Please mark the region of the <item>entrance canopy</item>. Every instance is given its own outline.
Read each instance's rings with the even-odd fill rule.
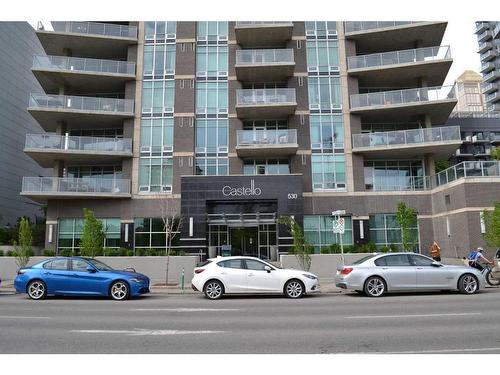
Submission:
[[[277,214],[275,213],[258,213],[251,213],[229,214],[222,213],[210,214],[207,215],[207,221],[208,225],[226,225],[230,227],[253,227],[257,226],[261,224],[276,224]]]

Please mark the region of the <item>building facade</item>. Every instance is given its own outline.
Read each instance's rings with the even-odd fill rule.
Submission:
[[[0,140],[0,226],[14,227],[19,217],[26,216],[33,220],[36,216],[43,216],[39,204],[19,195],[22,183],[23,176],[45,176],[47,172],[28,156],[23,153],[26,134],[43,132],[38,124],[29,114],[26,107],[26,99],[31,92],[43,92],[41,87],[31,72],[32,62],[32,56],[37,53],[43,53],[43,49],[32,27],[27,22],[0,22],[0,48],[3,52],[0,57],[0,84],[2,88],[0,92],[0,129],[2,133]],[[12,38],[13,34],[17,38]]]
[[[492,206],[500,191],[499,163],[474,165],[462,163],[436,175],[433,162],[453,155],[462,143],[459,127],[443,126],[457,102],[453,88],[442,86],[452,62],[449,46],[440,46],[447,22],[154,22],[104,24],[88,22],[55,22],[36,31],[47,55],[36,57],[33,71],[47,94],[30,96],[29,111],[49,134],[30,136],[25,151],[42,165],[53,168],[53,178],[24,178],[22,195],[48,203],[47,248],[77,250],[82,230],[82,208],[92,209],[105,225],[106,246],[132,248],[137,255],[152,249],[166,249],[162,217],[166,207],[184,222],[174,244],[178,250],[212,256],[226,251],[276,260],[277,253],[288,251],[292,237],[278,221],[279,216],[293,216],[316,251],[340,241],[346,246],[358,246],[371,241],[380,247],[401,245],[401,232],[394,215],[400,200],[417,210],[418,219],[413,228],[416,251],[426,252],[433,239],[438,241],[446,254],[465,254],[471,246],[484,245],[481,239],[480,211]],[[332,210],[345,210],[345,234],[332,234]]]
[[[465,70],[455,81],[455,88],[457,100],[457,104],[453,111],[454,112],[484,112],[486,109],[484,96],[482,86],[482,76],[479,74],[471,70]]]
[[[500,77],[500,22],[496,21],[480,21],[476,23],[476,31],[479,47],[478,51],[481,61],[481,72],[483,75],[483,92],[485,96],[487,112],[500,112],[500,93],[499,89]]]

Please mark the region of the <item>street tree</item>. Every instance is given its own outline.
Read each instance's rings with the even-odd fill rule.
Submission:
[[[311,266],[311,254],[313,253],[314,247],[310,244],[306,240],[302,229],[298,223],[292,217],[286,216],[280,216],[277,223],[281,224],[286,225],[293,239],[293,245],[291,253],[294,254],[301,268],[306,271],[309,271]]]
[[[416,212],[413,208],[409,207],[403,202],[399,202],[397,206],[396,215],[396,219],[401,229],[402,245],[404,251],[411,251],[413,246],[415,245],[416,240],[414,231],[411,228],[415,226],[417,220],[417,216]]]
[[[490,154],[493,160],[495,160],[500,161],[500,147],[494,147],[490,152]]]
[[[103,248],[105,236],[103,229],[102,221],[96,218],[91,210],[85,208],[83,209],[84,215],[83,232],[80,247],[80,252],[82,256],[87,256],[93,258],[97,255],[103,253]]]
[[[30,224],[28,218],[22,217],[19,223],[18,242],[14,241],[14,253],[16,260],[17,265],[21,268],[27,265],[32,254],[32,236]]]
[[[176,210],[175,201],[169,193],[160,193],[158,195],[158,200],[160,208],[161,216],[163,222],[165,233],[165,247],[166,263],[165,280],[165,284],[168,284],[169,276],[169,271],[170,257],[172,248],[172,244],[174,239],[178,234],[181,228],[182,224],[182,219],[176,215]]]
[[[488,245],[493,247],[497,249],[500,248],[500,202],[495,202],[493,210],[483,210],[482,215],[484,222],[485,228],[485,232],[483,235],[484,240]]]

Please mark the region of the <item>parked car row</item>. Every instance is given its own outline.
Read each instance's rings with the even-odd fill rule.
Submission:
[[[480,271],[471,267],[444,265],[426,256],[410,253],[392,253],[388,254],[371,254],[349,265],[340,265],[335,275],[335,285],[340,288],[357,291],[371,297],[379,297],[389,292],[439,290],[457,290],[464,294],[473,294],[485,287],[485,280]],[[27,293],[29,297],[35,300],[43,299],[48,295],[61,295],[108,296],[115,300],[123,300],[150,292],[150,278],[133,270],[115,270],[98,260],[80,257],[57,257],[42,261],[30,267],[25,267],[20,269],[14,283],[17,293]],[[211,258],[195,268],[191,283],[194,290],[201,292],[210,300],[215,300],[229,294],[282,294],[293,299],[320,292],[318,277],[310,272],[292,269],[284,269],[258,258],[241,256]]]

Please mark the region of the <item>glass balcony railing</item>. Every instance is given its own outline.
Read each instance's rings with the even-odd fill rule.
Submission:
[[[110,60],[57,56],[52,56],[34,55],[33,68],[37,68],[64,71],[71,71],[91,73],[111,73],[118,74],[135,75],[135,63],[133,62]]]
[[[272,65],[289,64],[294,63],[294,56],[293,49],[255,49],[251,50],[236,50],[236,65]]]
[[[487,30],[478,35],[477,40],[478,38],[478,42],[483,42],[487,40],[492,38],[493,36],[492,32],[489,30]]]
[[[107,152],[111,153],[115,152],[122,153],[132,153],[132,140],[127,138],[86,137],[57,135],[53,134],[27,134],[26,136],[25,149],[57,150],[79,151],[86,152]]]
[[[241,89],[237,90],[237,98],[236,102],[237,106],[252,106],[261,105],[292,104],[296,104],[296,100],[295,89],[291,88],[278,88],[276,89]]]
[[[431,181],[429,176],[399,176],[395,175],[390,177],[381,177],[375,176],[373,181],[365,181],[365,186],[366,190],[379,191],[416,191],[429,190],[431,185],[430,182]]]
[[[137,27],[133,26],[92,22],[58,21],[56,22],[51,22],[51,26],[47,25],[46,26],[41,22],[38,23],[38,30],[51,31],[65,33],[76,33],[81,34],[102,36],[115,37],[132,38],[137,39]]]
[[[461,141],[460,128],[459,126],[451,126],[447,127],[442,127],[415,129],[395,131],[366,133],[353,135],[353,148],[385,148],[397,146],[416,145],[435,142],[457,141],[457,142]]]
[[[440,101],[440,100],[455,99],[455,91],[452,86],[440,86],[436,87],[428,87],[412,89],[388,91],[384,92],[378,92],[350,95],[351,109],[375,106],[383,106],[407,104],[423,102]]]
[[[433,47],[405,50],[358,56],[352,56],[348,58],[348,69],[353,69],[368,68],[380,66],[402,64],[450,59],[451,57],[450,46],[439,46],[437,47]]]
[[[264,26],[262,27],[271,26],[280,26],[293,27],[293,22],[289,21],[240,21],[236,22],[236,28],[248,27],[251,28]]]
[[[297,145],[297,133],[296,129],[267,129],[263,130],[237,130],[237,147],[262,147],[268,145],[272,146],[281,145],[285,146],[290,145]]]
[[[386,28],[404,26],[421,22],[419,21],[353,21],[345,23],[345,30],[347,33],[351,32],[355,32],[371,30]]]
[[[440,186],[454,181],[463,178],[493,177],[500,177],[500,161],[464,161],[438,173],[439,174],[434,175],[432,181],[434,187]]]
[[[476,33],[484,31],[484,30],[489,28],[489,24],[488,22],[480,21],[481,22],[476,22],[476,27],[475,31]]]
[[[495,70],[497,71],[493,71],[483,76],[484,83],[485,82],[489,82],[494,80],[498,77],[500,76],[500,70]]]
[[[84,194],[93,193],[118,194],[116,195],[130,194],[130,180],[126,179],[119,179],[111,177],[107,178],[97,178],[93,177],[75,178],[47,177],[24,177],[22,185],[22,193],[31,194],[36,194],[45,193],[43,194],[73,193],[77,195],[80,193]]]
[[[32,108],[57,109],[64,109],[76,111],[91,111],[133,115],[134,111],[134,101],[129,99],[121,99],[77,96],[51,95],[41,94],[30,94],[29,107]]]

